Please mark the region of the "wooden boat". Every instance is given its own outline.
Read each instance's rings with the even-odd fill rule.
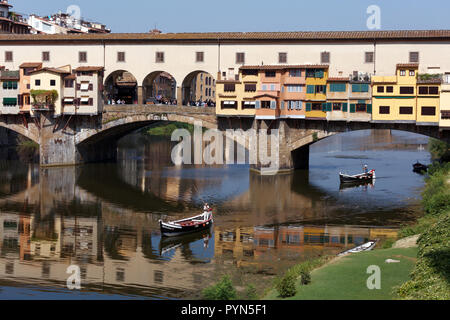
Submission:
[[[428,170],[428,166],[425,165],[418,162],[415,164],[413,164],[413,171],[417,173],[419,173],[426,172]]]
[[[365,173],[354,175],[349,175],[341,173],[340,174],[340,182],[342,183],[346,183],[365,182],[369,182],[375,179],[376,178],[375,174],[375,170],[372,170],[367,173]]]
[[[348,254],[361,252],[365,251],[369,251],[373,249],[376,245],[378,241],[374,240],[373,240],[349,250],[343,252],[337,255],[340,256],[346,255]]]
[[[160,225],[161,233],[163,237],[173,237],[191,233],[203,231],[208,229],[212,226],[213,222],[213,218],[212,209],[200,215],[185,219],[171,222],[164,222],[161,220],[159,221]]]
[[[201,240],[207,240],[211,239],[212,235],[211,230],[207,229],[199,232],[191,233],[184,235],[168,237],[163,237],[159,243],[159,247],[160,257],[167,253],[181,247],[188,248],[191,244]],[[185,254],[185,252],[182,253]]]

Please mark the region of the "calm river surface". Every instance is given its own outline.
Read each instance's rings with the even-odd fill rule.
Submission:
[[[147,136],[137,133],[127,136],[120,142],[118,162],[113,164],[96,164],[73,167],[41,169],[36,165],[9,160],[0,160],[0,299],[199,299],[201,290],[215,281],[223,274],[230,274],[235,284],[242,289],[251,282],[261,291],[277,275],[296,263],[325,254],[337,253],[372,239],[396,237],[396,228],[415,219],[421,189],[424,184],[423,177],[412,172],[412,164],[416,161],[430,163],[426,137],[395,131],[360,131],[330,137],[311,146],[310,170],[288,175],[264,177],[249,172],[248,166],[237,165],[221,167],[196,166],[174,167],[170,159],[172,144],[168,139]],[[199,213],[205,200],[215,209],[215,226],[210,232],[169,240],[161,239],[158,227],[158,219],[171,219]],[[363,164],[377,170],[376,184],[349,188],[340,188],[338,172],[360,173]],[[72,265],[79,265],[81,273],[81,291],[67,289],[67,268]]]

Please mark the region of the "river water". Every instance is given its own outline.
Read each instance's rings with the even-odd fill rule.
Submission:
[[[201,290],[228,273],[239,290],[252,283],[261,293],[273,279],[294,264],[326,254],[335,254],[373,239],[395,238],[400,225],[413,221],[416,217],[423,177],[412,172],[412,164],[418,161],[430,163],[430,156],[426,149],[429,138],[399,131],[357,131],[328,138],[311,146],[310,170],[275,176],[260,176],[250,172],[247,165],[174,167],[169,159],[173,143],[166,138],[145,136],[141,133],[131,134],[120,141],[118,163],[84,165],[75,167],[41,169],[36,165],[13,160],[0,160],[0,299],[196,299],[201,297]],[[159,219],[175,219],[199,213],[205,201],[214,207],[215,223],[212,231],[173,239],[162,239],[158,227]],[[358,174],[364,164],[376,170],[377,178],[374,184],[341,188],[338,176],[339,171]],[[67,268],[75,264],[80,272],[81,290],[68,290],[67,285]]]

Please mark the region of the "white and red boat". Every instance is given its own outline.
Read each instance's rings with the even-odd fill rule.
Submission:
[[[209,229],[213,224],[213,216],[212,209],[209,210],[200,215],[185,219],[169,222],[163,222],[161,219],[159,222],[162,236],[167,237],[171,237],[178,236],[195,232],[203,231]]]
[[[349,175],[341,173],[340,174],[340,182],[343,183],[365,182],[373,181],[376,177],[375,172],[375,170],[368,171],[370,172],[354,175]]]

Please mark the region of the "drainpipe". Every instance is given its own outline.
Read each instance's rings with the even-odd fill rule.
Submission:
[[[218,72],[220,75],[221,69],[220,71],[221,61],[221,49],[220,38],[216,39],[218,40]],[[219,78],[218,80],[220,80]]]
[[[376,75],[376,41],[374,38],[374,75]]]

